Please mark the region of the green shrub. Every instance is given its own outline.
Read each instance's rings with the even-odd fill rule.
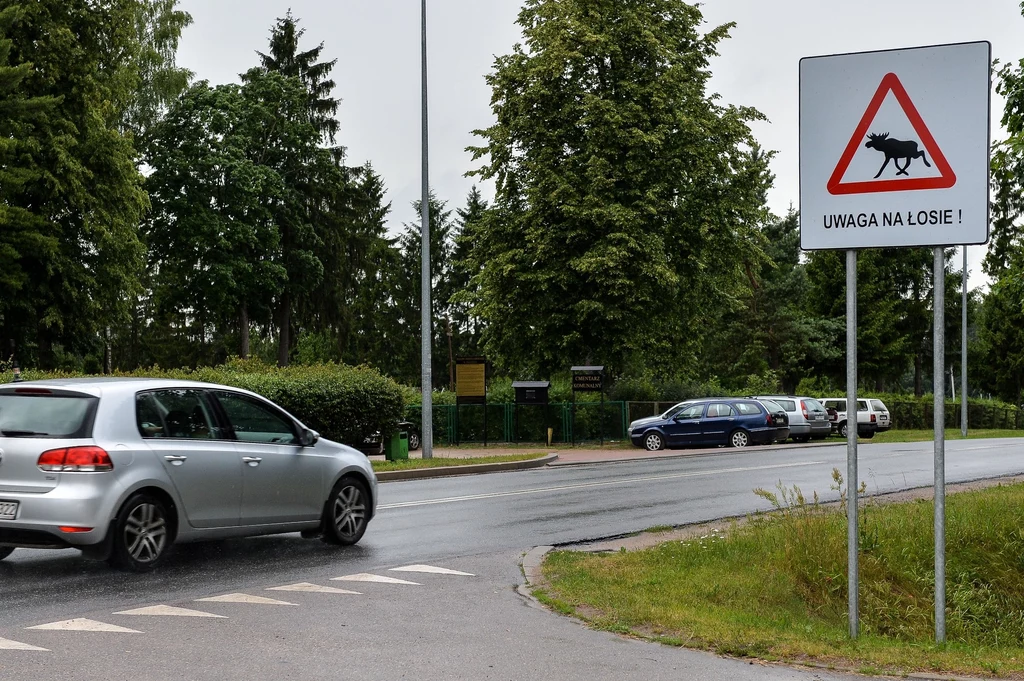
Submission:
[[[114,376],[145,377],[190,380],[221,384],[252,391],[273,401],[326,438],[352,445],[361,444],[364,438],[378,432],[392,432],[404,411],[403,390],[398,384],[373,369],[329,363],[320,365],[279,368],[268,366],[257,360],[232,360],[219,367],[205,367],[192,371],[180,369],[166,370],[156,367],[129,372],[116,372]],[[28,371],[23,375],[26,380],[75,377],[69,373]],[[0,381],[9,382],[12,378],[11,372],[0,373]]]

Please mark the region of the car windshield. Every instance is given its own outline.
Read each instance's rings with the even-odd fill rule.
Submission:
[[[71,438],[90,437],[89,415],[93,406],[97,402],[97,398],[84,395],[73,396],[49,394],[0,394],[0,434],[4,437]]]
[[[661,415],[661,419],[669,419],[673,418],[677,414],[693,404],[692,402],[684,402],[675,405]]]

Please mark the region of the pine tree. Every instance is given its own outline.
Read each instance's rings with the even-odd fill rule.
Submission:
[[[271,31],[269,55],[258,51],[262,66],[265,70],[280,73],[285,76],[300,78],[309,93],[310,100],[309,104],[312,121],[320,133],[328,140],[333,143],[339,130],[339,123],[336,118],[340,100],[333,97],[335,82],[329,77],[336,63],[337,59],[326,62],[319,61],[324,45],[323,41],[315,48],[305,51],[299,51],[299,42],[306,30],[298,28],[298,21],[289,10],[284,17],[279,18]]]
[[[0,202],[0,327],[6,331],[0,351],[0,358],[10,351],[7,340],[13,340],[20,315],[31,315],[33,308],[27,288],[31,280],[25,268],[25,260],[43,261],[55,258],[59,243],[55,236],[48,230],[46,220],[30,208],[6,198],[22,195],[26,186],[44,181],[44,170],[35,165],[25,163],[23,153],[29,150],[29,131],[51,111],[58,101],[55,97],[29,97],[21,90],[20,85],[34,68],[31,63],[9,65],[12,41],[6,37],[23,16],[23,7],[12,4],[0,11],[0,197],[5,197]]]
[[[83,354],[96,351],[100,336],[109,325],[129,319],[132,298],[139,289],[144,254],[137,230],[146,202],[132,141],[118,130],[119,106],[131,100],[133,86],[130,38],[131,0],[118,0],[103,7],[87,0],[35,0],[16,9],[20,17],[7,25],[8,61],[23,69],[4,101],[52,102],[28,124],[13,122],[18,154],[3,195],[4,209],[21,227],[22,246],[17,248],[18,290],[11,299],[3,295],[4,336],[35,345],[40,366],[55,366],[58,351]],[[1,232],[16,234],[5,225]]]

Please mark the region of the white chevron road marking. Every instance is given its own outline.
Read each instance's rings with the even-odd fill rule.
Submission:
[[[391,568],[390,571],[423,573],[447,575],[466,576],[476,576],[470,573],[439,567],[418,564],[401,567]]]

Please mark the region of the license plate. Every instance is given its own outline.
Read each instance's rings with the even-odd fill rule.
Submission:
[[[11,520],[15,519],[18,510],[19,504],[18,502],[4,502],[0,501],[0,520]]]

